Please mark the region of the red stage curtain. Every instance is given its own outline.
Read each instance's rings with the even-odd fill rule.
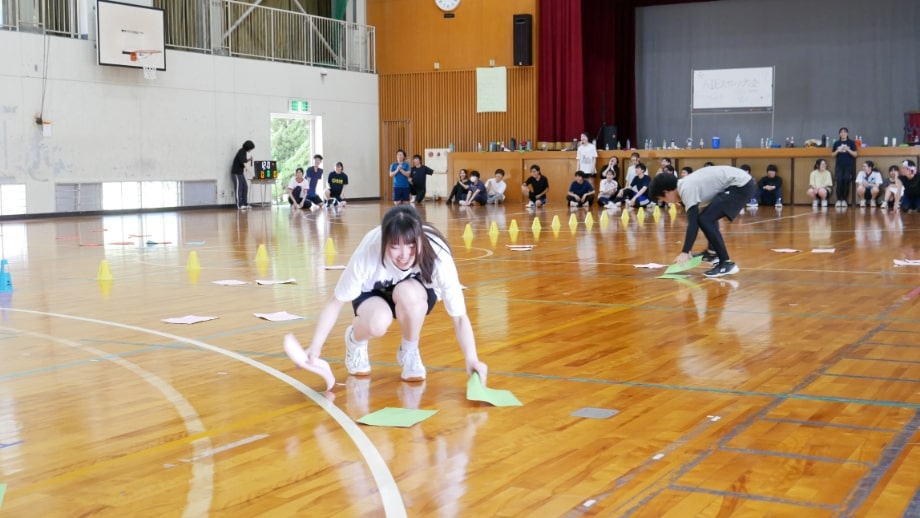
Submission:
[[[582,18],[584,86],[584,118],[593,139],[603,123],[617,126],[617,138],[625,147],[627,138],[636,145],[635,28],[635,0],[612,2],[605,0],[582,0]]]
[[[657,5],[711,1],[715,0],[539,0],[539,96],[538,139],[545,141],[571,140],[584,130],[594,139],[602,123],[618,126],[618,138],[624,146],[629,138],[634,147],[640,147],[636,134],[637,123],[635,69],[636,35],[635,26],[636,8]]]
[[[538,141],[569,141],[577,137],[583,131],[593,132],[585,127],[583,98],[582,19],[581,3],[576,0],[539,0],[539,34],[538,125]]]

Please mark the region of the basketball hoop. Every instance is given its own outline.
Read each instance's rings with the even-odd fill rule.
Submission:
[[[139,61],[143,69],[144,78],[150,80],[156,79],[156,74],[157,70],[156,66],[150,58],[155,55],[161,53],[161,51],[155,50],[136,50],[126,52],[130,55],[130,59],[133,63]]]

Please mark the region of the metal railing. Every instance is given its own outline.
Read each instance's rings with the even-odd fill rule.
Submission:
[[[154,7],[163,8],[165,15],[165,44],[167,48],[333,68],[372,73],[376,73],[376,40],[374,27],[231,0],[153,0]],[[91,12],[93,2],[86,0],[0,0],[0,30],[33,30],[59,36],[77,38],[87,36],[86,24],[95,23],[95,13]]]

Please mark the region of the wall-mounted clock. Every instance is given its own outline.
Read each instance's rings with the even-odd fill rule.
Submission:
[[[461,0],[435,0],[435,4],[442,10],[447,12],[452,11],[457,8]]]

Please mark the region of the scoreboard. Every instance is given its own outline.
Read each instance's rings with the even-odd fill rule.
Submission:
[[[264,160],[260,161],[255,161],[254,164],[255,168],[254,179],[265,180],[274,180],[278,178],[277,162],[273,160]]]

